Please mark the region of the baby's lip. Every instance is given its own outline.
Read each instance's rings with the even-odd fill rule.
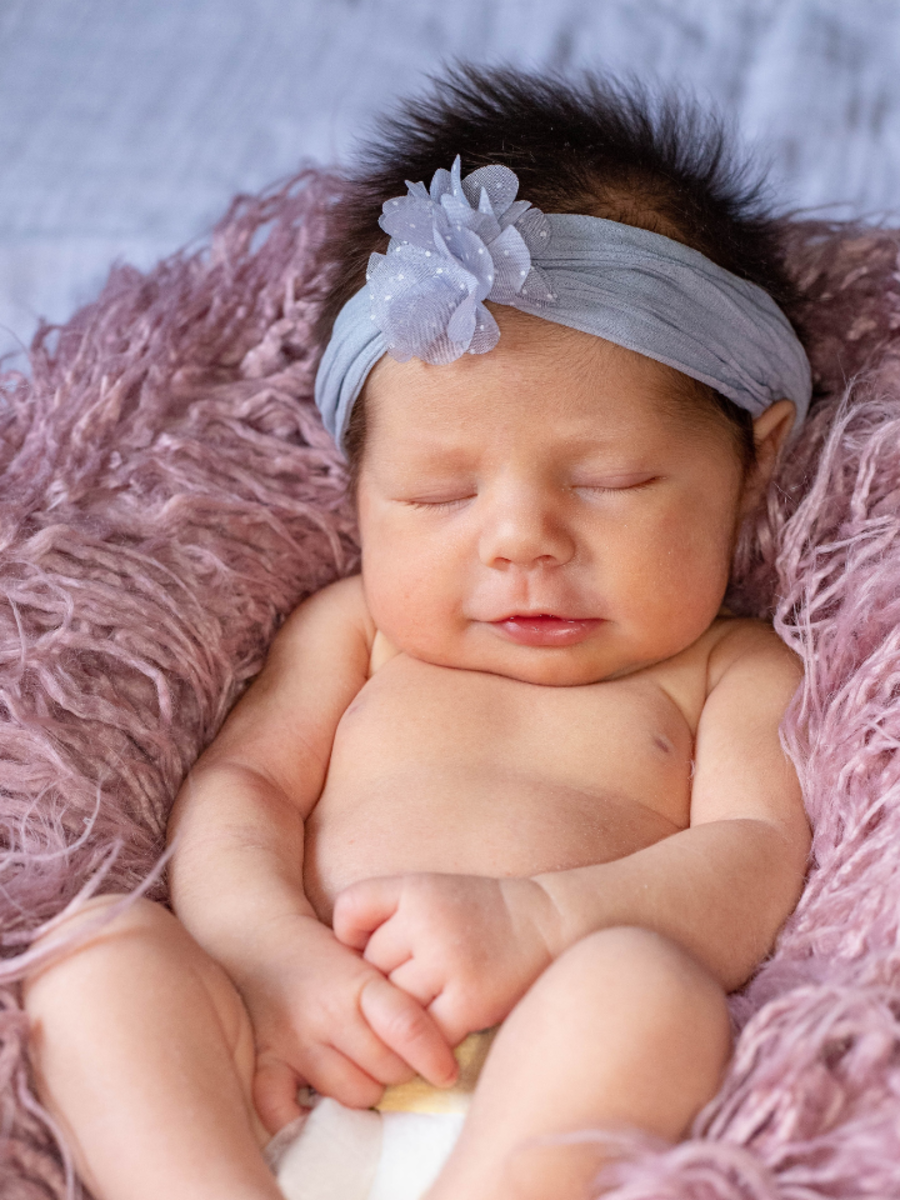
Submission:
[[[573,645],[585,640],[604,622],[599,618],[562,617],[556,614],[542,613],[513,613],[491,623],[501,633],[516,643],[530,646],[561,647]]]
[[[571,615],[567,615],[547,609],[536,609],[532,611],[517,610],[509,612],[497,618],[492,618],[492,623],[499,623],[512,620],[517,621],[552,622],[574,622],[594,620],[598,620],[599,618]]]

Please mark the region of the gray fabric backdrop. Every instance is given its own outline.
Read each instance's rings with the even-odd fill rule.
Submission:
[[[371,113],[423,82],[424,74],[454,56],[563,68],[591,65],[666,81],[681,80],[732,113],[744,135],[772,156],[772,184],[781,207],[830,205],[832,215],[867,215],[900,221],[900,2],[894,0],[462,0],[0,0],[0,352],[30,339],[39,316],[61,321],[97,290],[111,261],[120,256],[144,267],[206,230],[236,191],[259,189],[311,158],[323,163],[346,158]]]

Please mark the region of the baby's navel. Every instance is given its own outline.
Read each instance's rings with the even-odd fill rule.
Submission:
[[[666,754],[670,754],[673,752],[674,748],[671,742],[662,735],[656,734],[653,738],[654,745],[661,751]]]

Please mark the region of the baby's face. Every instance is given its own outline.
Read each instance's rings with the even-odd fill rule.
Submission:
[[[503,336],[488,355],[467,355],[445,367],[382,358],[367,383],[368,430],[358,489],[365,594],[376,625],[401,650],[435,664],[495,673],[540,684],[575,685],[621,676],[670,657],[693,643],[710,626],[722,603],[744,500],[743,474],[729,429],[670,399],[679,377],[669,368],[603,340],[508,310],[496,312]]]

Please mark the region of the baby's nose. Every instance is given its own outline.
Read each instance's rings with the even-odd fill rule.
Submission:
[[[497,568],[562,565],[575,555],[575,540],[560,514],[548,503],[521,493],[498,501],[489,507],[481,530],[479,549],[481,561],[486,565]]]

